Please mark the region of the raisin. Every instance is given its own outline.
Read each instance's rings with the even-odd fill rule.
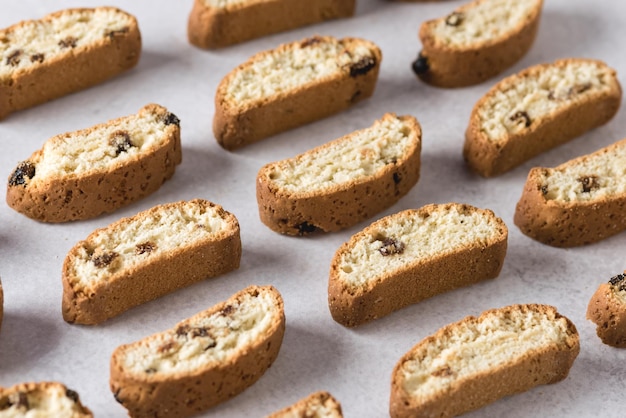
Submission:
[[[137,244],[135,248],[135,253],[136,255],[140,255],[145,253],[149,253],[156,249],[156,245],[151,242],[144,242],[146,243]]]
[[[227,316],[231,314],[235,309],[233,305],[226,305],[220,312],[221,315],[223,316]]]
[[[582,186],[582,190],[584,193],[588,193],[592,191],[593,190],[600,188],[600,184],[598,182],[598,177],[594,175],[583,177],[578,178],[578,181],[581,182]]]
[[[128,33],[129,29],[128,27],[124,27],[124,28],[117,30],[111,30],[105,33],[105,37],[113,38],[119,35],[122,35]]]
[[[149,369],[145,369],[144,372],[148,374],[156,373],[157,370],[154,368],[147,368]]]
[[[62,49],[69,48],[75,48],[76,46],[77,38],[70,36],[69,36],[64,39],[58,42],[58,44]]]
[[[168,342],[167,342],[158,347],[157,350],[160,353],[162,353],[170,350],[177,346],[175,341],[170,341]]]
[[[614,286],[615,286],[621,282],[626,278],[626,275],[622,274],[617,274],[619,275],[612,277],[613,278],[609,279],[609,283]]]
[[[555,92],[552,90],[551,89],[548,93],[547,99],[548,98],[550,100],[554,100],[556,99]]]
[[[316,44],[321,42],[322,40],[320,37],[316,36],[309,38],[301,42],[300,47],[303,48]]]
[[[541,191],[543,195],[546,195],[548,193],[548,189],[546,185],[542,185],[541,187]]]
[[[393,180],[396,185],[400,183],[402,179],[400,174],[396,172],[397,173],[393,173]]]
[[[7,56],[6,60],[6,64],[12,66],[17,66],[20,62],[20,57],[23,51],[18,49],[13,52]]]
[[[303,235],[317,231],[317,227],[307,222],[303,222],[296,226],[297,227],[299,235]]]
[[[109,144],[115,148],[116,156],[119,156],[123,152],[127,152],[130,148],[134,147],[129,135],[126,131],[120,131],[122,130],[113,132],[110,136]]]
[[[19,409],[23,408],[27,410],[30,408],[30,407],[27,395],[25,392],[17,392],[10,395],[9,396],[9,402],[11,406],[15,406]]]
[[[588,90],[592,87],[591,83],[585,83],[583,84],[579,84],[574,86],[569,89],[568,93],[568,97],[575,95],[580,94]]]
[[[529,127],[531,124],[531,120],[527,112],[523,111],[517,111],[516,113],[512,115],[509,119],[514,122],[518,123],[518,125],[521,121],[525,127]]]
[[[379,249],[380,255],[387,256],[404,253],[405,246],[402,242],[393,238],[386,238],[382,241],[382,245]]]
[[[189,325],[182,325],[184,326],[179,326],[176,330],[176,335],[179,336],[183,336],[187,334],[190,330],[190,329]]]
[[[202,328],[192,328],[191,331],[191,338],[201,337],[205,337],[210,336],[208,329],[206,328],[200,327]]]
[[[215,341],[214,341],[208,345],[204,348],[204,351],[206,351],[217,346],[217,342]]]
[[[115,252],[109,252],[111,253],[104,252],[100,252],[99,254],[92,256],[91,260],[96,267],[101,268],[105,267],[111,264],[113,260],[119,256],[120,255]]]
[[[353,77],[366,74],[373,68],[376,66],[376,60],[372,57],[365,57],[350,66],[350,76]]]
[[[36,54],[31,55],[30,59],[32,63],[36,62],[41,63],[44,61],[44,54],[40,53],[36,53]]]
[[[164,123],[166,126],[169,125],[173,124],[177,126],[180,126],[180,120],[176,115],[172,113],[168,113],[165,117],[164,119]]]
[[[67,389],[66,392],[66,397],[77,403],[79,402],[79,397],[78,393],[70,389]]]
[[[18,165],[12,174],[9,179],[9,186],[26,185],[27,179],[32,179],[35,175],[35,166],[31,162],[27,161],[21,161]]]
[[[449,366],[445,366],[431,373],[432,376],[439,377],[446,377],[454,375],[454,373]]]
[[[118,389],[114,394],[114,398],[118,403],[123,404],[123,400],[119,397],[119,395],[121,391],[121,389]]]
[[[421,52],[420,52],[417,59],[412,63],[412,69],[414,73],[418,75],[427,73],[428,72],[430,68],[427,57],[423,56]]]
[[[463,13],[459,12],[454,12],[452,13],[446,17],[445,21],[446,25],[455,27],[461,25],[465,17]]]

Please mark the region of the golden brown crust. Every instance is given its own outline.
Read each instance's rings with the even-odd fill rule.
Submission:
[[[586,317],[597,325],[596,332],[604,344],[619,348],[626,348],[626,305],[623,299],[620,298],[614,293],[619,290],[620,286],[624,286],[624,275],[620,275],[613,279],[619,279],[619,283],[602,283],[591,298],[588,305]]]
[[[502,268],[507,249],[508,231],[504,222],[489,210],[478,209],[469,205],[445,204],[446,208],[457,206],[461,212],[479,211],[484,212],[486,216],[495,218],[500,230],[498,237],[490,242],[483,244],[468,241],[466,248],[456,253],[432,257],[407,265],[400,271],[387,273],[378,280],[370,282],[363,288],[355,288],[341,279],[340,268],[340,256],[366,237],[369,230],[403,217],[422,216],[431,212],[440,205],[428,205],[416,210],[408,210],[379,220],[353,236],[336,251],[331,263],[328,288],[328,297],[329,309],[334,320],[347,327],[354,327],[382,317],[402,308],[442,293],[497,277]]]
[[[93,418],[92,412],[85,406],[81,402],[78,393],[57,382],[29,382],[19,384],[6,388],[0,387],[0,411],[12,405],[17,405],[13,402],[17,399],[17,404],[21,414],[18,416],[32,416],[28,412],[32,405],[29,405],[28,399],[29,395],[36,398],[38,404],[45,406],[55,402],[59,402],[57,397],[59,392],[67,397],[69,401],[73,403],[74,410],[71,415],[62,415],[71,418]],[[36,411],[33,416],[43,416],[42,411]],[[51,391],[49,398],[45,396]],[[47,400],[42,402],[43,398]],[[46,411],[50,413],[53,411]]]
[[[572,365],[580,350],[578,333],[573,323],[549,305],[513,305],[508,307],[486,311],[479,318],[468,317],[458,322],[444,327],[434,334],[421,341],[402,357],[395,367],[392,376],[390,404],[390,414],[392,418],[427,417],[452,417],[479,408],[506,396],[523,392],[539,385],[556,383],[566,378]],[[544,311],[549,315],[554,315],[556,320],[563,318],[568,322],[568,336],[561,344],[530,352],[517,361],[499,367],[495,367],[487,373],[478,373],[460,381],[453,381],[449,387],[423,402],[418,402],[404,390],[401,368],[404,363],[412,358],[414,354],[420,347],[428,345],[447,334],[454,332],[454,328],[463,322],[479,320],[489,315],[497,315],[512,310],[533,310]]]
[[[166,126],[164,145],[148,153],[140,154],[128,160],[123,164],[113,164],[105,170],[97,171],[83,175],[69,175],[50,178],[43,182],[12,185],[10,179],[7,188],[6,201],[11,208],[33,219],[43,222],[63,222],[88,219],[113,211],[151,194],[160,188],[163,183],[173,176],[176,167],[182,160],[182,150],[180,140],[180,128],[177,118],[163,107],[156,105],[148,105],[141,109],[140,113],[154,113],[164,118],[171,116],[176,120]],[[85,135],[106,125],[114,124],[123,117],[85,130],[59,135],[48,140],[52,141],[71,135]],[[27,160],[35,164],[42,159],[42,150],[38,150]]]
[[[321,414],[315,415],[307,414],[308,408],[311,405],[322,405],[331,412],[323,417],[342,417],[343,415],[340,403],[329,393],[325,391],[320,391],[311,394],[305,398],[301,399],[294,404],[267,416],[266,418],[277,418],[292,417],[296,416],[304,418],[322,417]]]
[[[542,153],[575,138],[592,129],[607,123],[617,112],[621,103],[622,92],[613,69],[612,72],[613,83],[616,87],[607,92],[603,92],[594,96],[592,100],[573,100],[569,106],[552,114],[538,123],[534,123],[525,130],[518,133],[510,134],[504,139],[496,141],[489,139],[483,129],[478,112],[491,97],[499,92],[503,85],[518,81],[535,74],[550,66],[563,67],[570,63],[583,62],[596,62],[600,65],[606,67],[604,63],[592,60],[564,59],[551,64],[543,64],[531,67],[498,83],[485,95],[474,106],[466,132],[463,153],[465,159],[472,170],[485,177],[496,176],[512,169]]]
[[[514,222],[525,235],[545,244],[556,247],[571,247],[585,245],[594,243],[626,230],[626,200],[626,195],[620,194],[605,196],[601,198],[584,201],[566,201],[555,199],[547,199],[544,193],[544,183],[542,179],[547,173],[547,168],[536,167],[530,170],[519,201],[516,206]],[[614,147],[624,146],[622,141],[591,154],[571,160],[562,165],[572,165],[595,154],[603,152]]]
[[[277,187],[270,177],[270,167],[281,162],[269,164],[261,168],[257,176],[257,199],[261,221],[271,229],[282,234],[303,236],[314,232],[327,232],[338,231],[354,225],[371,217],[396,203],[399,199],[406,195],[419,180],[421,148],[421,127],[413,116],[402,116],[397,118],[410,127],[412,142],[405,155],[393,163],[376,172],[373,176],[339,184],[322,191],[293,192]],[[308,151],[308,154],[320,149],[333,149],[335,142],[348,140],[357,133],[353,133]],[[383,119],[396,116],[392,114],[386,114]]]
[[[172,376],[156,373],[139,376],[127,372],[120,360],[121,354],[126,348],[138,343],[121,346],[116,349],[111,357],[110,372],[110,386],[116,400],[122,404],[133,418],[161,416],[185,417],[196,414],[231,398],[237,395],[257,381],[272,364],[278,355],[281,346],[285,328],[283,301],[277,290],[270,286],[264,287],[250,286],[227,300],[195,316],[207,316],[220,311],[234,300],[238,300],[246,293],[266,291],[273,293],[277,309],[280,313],[280,320],[274,323],[264,336],[253,342],[247,350],[238,357],[228,357],[217,365],[203,367],[188,373],[182,372]],[[178,324],[176,328],[191,322],[193,317]]]
[[[141,36],[136,19],[124,11],[111,7],[103,7],[94,9],[83,8],[62,10],[43,17],[40,21],[52,21],[66,13],[95,11],[104,9],[113,10],[131,17],[133,23],[129,26],[127,31],[114,33],[109,36],[103,36],[100,42],[75,48],[69,53],[47,59],[40,64],[14,73],[8,82],[0,83],[0,120],[15,111],[25,109],[98,84],[134,67],[139,61],[142,45]],[[0,36],[22,26],[27,22],[21,22],[0,31]]]
[[[539,25],[542,3],[505,37],[494,39],[475,45],[466,47],[452,47],[441,42],[433,33],[433,26],[446,17],[424,22],[421,26],[419,32],[419,37],[422,43],[422,50],[419,55],[427,60],[428,70],[417,74],[422,81],[438,87],[462,87],[477,84],[495,76],[519,61],[528,51],[534,42]],[[484,0],[477,0],[457,8],[454,12],[461,12]]]
[[[346,45],[355,44],[366,44],[374,54],[374,64],[367,72],[350,75],[349,68],[315,83],[309,83],[301,87],[271,97],[259,104],[240,106],[226,99],[228,86],[235,73],[265,56],[277,51],[291,48],[293,44],[284,44],[273,50],[262,52],[253,56],[245,63],[231,71],[219,84],[215,98],[215,114],[213,122],[213,132],[218,143],[227,150],[233,150],[276,134],[332,115],[348,108],[358,102],[371,96],[374,91],[382,58],[381,50],[369,41],[353,38],[345,38],[339,41]],[[315,42],[324,42],[329,37],[315,37]],[[311,40],[306,39],[295,44],[305,44]]]
[[[183,201],[156,206],[131,218],[124,218],[104,228],[99,229],[90,234],[85,240],[78,243],[69,251],[64,261],[62,277],[63,288],[62,311],[64,320],[69,323],[86,324],[97,324],[122,313],[131,308],[165,295],[197,282],[238,269],[242,252],[239,225],[235,216],[225,210],[220,206],[204,200],[197,199],[187,202]],[[152,219],[175,206],[197,206],[206,209],[216,210],[228,226],[223,233],[213,239],[205,239],[192,245],[180,246],[175,250],[162,253],[134,267],[119,270],[111,274],[106,281],[95,284],[89,289],[90,293],[75,289],[73,267],[79,257],[79,252],[82,248],[91,246],[90,242],[99,232],[104,230],[115,231],[135,219]]]
[[[208,6],[204,0],[195,0],[188,22],[188,38],[190,43],[200,48],[211,49],[219,48],[239,43],[271,34],[285,31],[327,20],[348,17],[354,14],[356,0],[264,0],[250,1],[222,8]]]

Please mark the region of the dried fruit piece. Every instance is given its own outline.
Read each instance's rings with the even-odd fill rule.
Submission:
[[[119,130],[112,133],[110,137],[109,144],[115,148],[116,152],[116,156],[121,154],[122,152],[126,152],[134,146],[132,142],[128,133],[124,131]]]
[[[31,62],[35,62],[42,63],[44,60],[44,54],[42,53],[34,53],[36,54],[32,54],[30,58]]]
[[[113,260],[119,256],[119,254],[115,252],[105,252],[101,250],[94,253],[92,256],[91,260],[96,267],[101,268],[109,266],[113,261]]]
[[[388,256],[398,254],[400,254],[404,252],[405,247],[404,243],[399,240],[392,238],[386,238],[382,241],[382,245],[379,249],[380,254],[384,256]]]
[[[429,71],[430,68],[428,63],[428,59],[424,56],[420,52],[417,59],[412,63],[412,69],[415,74],[420,75],[418,74],[423,74]]]
[[[317,227],[314,225],[310,224],[307,222],[303,222],[296,226],[297,227],[299,235],[303,235],[308,233],[312,233],[316,231]]]
[[[376,66],[376,60],[372,57],[364,57],[356,63],[350,66],[350,76],[355,77],[359,75],[363,75],[367,73]]]
[[[75,48],[76,46],[77,38],[70,36],[69,36],[64,39],[58,42],[58,44],[62,49],[69,48]]]
[[[7,56],[6,60],[6,64],[12,66],[16,66],[18,65],[20,61],[20,57],[23,51],[18,49],[13,52]]]
[[[582,186],[582,190],[584,193],[588,193],[592,191],[593,190],[600,188],[600,185],[598,181],[598,177],[594,175],[589,175],[591,176],[587,176],[578,178],[578,181],[581,182]]]
[[[173,124],[177,126],[180,126],[180,121],[178,117],[174,114],[172,113],[168,113],[164,120],[164,124],[166,125],[170,125]]]
[[[446,25],[455,27],[461,25],[465,17],[463,13],[459,12],[454,12],[452,13],[446,17],[445,21]]]
[[[10,177],[9,182],[9,186],[26,185],[27,179],[30,179],[34,177],[36,172],[35,167],[31,162],[27,161],[21,161]]]
[[[517,122],[519,125],[520,121],[525,127],[529,127],[531,124],[531,120],[527,112],[523,111],[517,111],[516,113],[512,115],[509,119],[512,121]]]
[[[135,249],[135,253],[136,255],[140,255],[145,253],[149,253],[156,249],[156,245],[153,243],[148,241],[140,244],[137,244]]]

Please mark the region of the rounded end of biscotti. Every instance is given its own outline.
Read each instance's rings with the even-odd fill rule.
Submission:
[[[587,319],[592,321],[596,326],[596,332],[598,336],[604,344],[618,348],[626,348],[626,274],[620,274],[613,277],[606,283],[602,283],[591,298],[589,302],[586,314]]]
[[[31,382],[18,384],[11,387],[4,388],[0,388],[0,406],[4,416],[19,417],[25,416],[52,417],[92,418],[93,414],[86,406],[82,404],[78,393],[61,383],[52,381],[45,381],[41,382]]]

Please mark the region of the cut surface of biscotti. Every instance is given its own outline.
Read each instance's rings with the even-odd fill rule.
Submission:
[[[498,276],[506,254],[508,233],[506,224],[491,211],[457,203],[427,205],[419,209],[406,210],[380,219],[353,236],[337,250],[331,263],[328,290],[329,308],[334,320],[345,326],[355,326],[381,317],[406,306],[441,293]]]
[[[531,47],[536,36],[540,18],[543,0],[476,0],[457,8],[447,16],[424,22],[420,28],[419,35],[423,48],[413,66],[414,71],[424,82],[441,87],[459,87],[477,84],[497,75],[521,59]]]
[[[132,417],[176,416],[185,417],[198,413],[235,396],[254,383],[263,375],[277,357],[282,341],[285,328],[283,301],[277,290],[270,286],[250,286],[225,301],[182,322],[168,330],[117,348],[111,357],[111,389],[117,401],[124,406]]]
[[[337,39],[329,36],[316,36],[304,40],[282,45],[275,49],[256,54],[232,71],[223,79],[218,87],[215,99],[216,112],[213,123],[215,138],[222,147],[231,150],[292,128],[329,116],[345,109],[373,94],[382,57],[380,49],[370,41],[356,38]]]
[[[329,393],[324,391],[320,391],[312,394],[307,397],[300,400],[294,404],[270,415],[266,418],[342,418],[343,416],[340,403]]]
[[[257,199],[261,221],[274,231],[291,235],[303,235],[318,231],[337,231],[356,224],[391,206],[410,191],[419,179],[421,147],[421,127],[413,116],[397,116],[389,112],[370,127],[352,133],[292,158],[268,164],[261,168],[257,176]]]
[[[534,168],[530,170],[515,212],[514,222],[524,234],[542,243],[557,247],[570,247],[594,243],[626,230],[626,215],[623,210],[626,203],[626,138],[596,152],[573,159],[554,168]]]
[[[124,218],[106,227],[95,231],[72,248],[66,256],[63,267],[63,317],[69,323],[96,324],[121,313],[133,307],[205,279],[229,272],[238,268],[241,256],[241,245],[239,224],[234,215],[226,211],[220,206],[205,200],[197,199],[159,205],[128,218]]]
[[[0,418],[16,418],[20,417],[29,418],[45,417],[64,418],[93,418],[91,411],[82,404],[77,393],[59,382],[38,382],[36,383],[24,383],[6,388],[0,387]]]
[[[150,104],[144,107],[136,114],[114,120],[86,129],[58,135],[47,140],[42,148],[31,155],[29,159],[20,162],[9,177],[6,197],[8,205],[17,211],[33,219],[44,222],[62,222],[88,219],[120,208],[154,192],[173,175],[176,167],[182,160],[180,137],[180,120],[161,105]]]
[[[553,63],[534,66],[499,82],[474,105],[467,130],[463,154],[470,167],[482,176],[488,177],[500,174],[512,169],[539,154],[571,140],[587,131],[606,123],[615,115],[620,106],[622,92],[615,71],[602,62],[588,59],[564,59]]]
[[[267,35],[292,29],[332,19],[349,17],[354,14],[356,1],[352,0],[195,0],[188,22],[188,38],[190,43],[201,48],[213,49],[235,44]]]
[[[14,111],[30,107],[99,83],[135,66],[138,62],[141,50],[141,37],[135,17],[121,10],[111,7],[101,7],[92,9],[85,8],[64,10],[50,14],[39,20],[23,21],[0,31],[0,120]]]
[[[590,300],[587,311],[587,319],[591,320],[597,325],[596,332],[604,344],[620,348],[626,348],[626,274],[620,274],[613,277],[606,283],[602,283],[598,288]]]
[[[393,371],[390,404],[391,418],[418,417],[452,417],[482,407],[503,397],[526,391],[536,386],[558,382],[566,378],[573,363],[579,352],[579,336],[573,323],[549,305],[515,305],[486,311],[476,318],[471,316],[442,328],[416,345],[400,359]]]

